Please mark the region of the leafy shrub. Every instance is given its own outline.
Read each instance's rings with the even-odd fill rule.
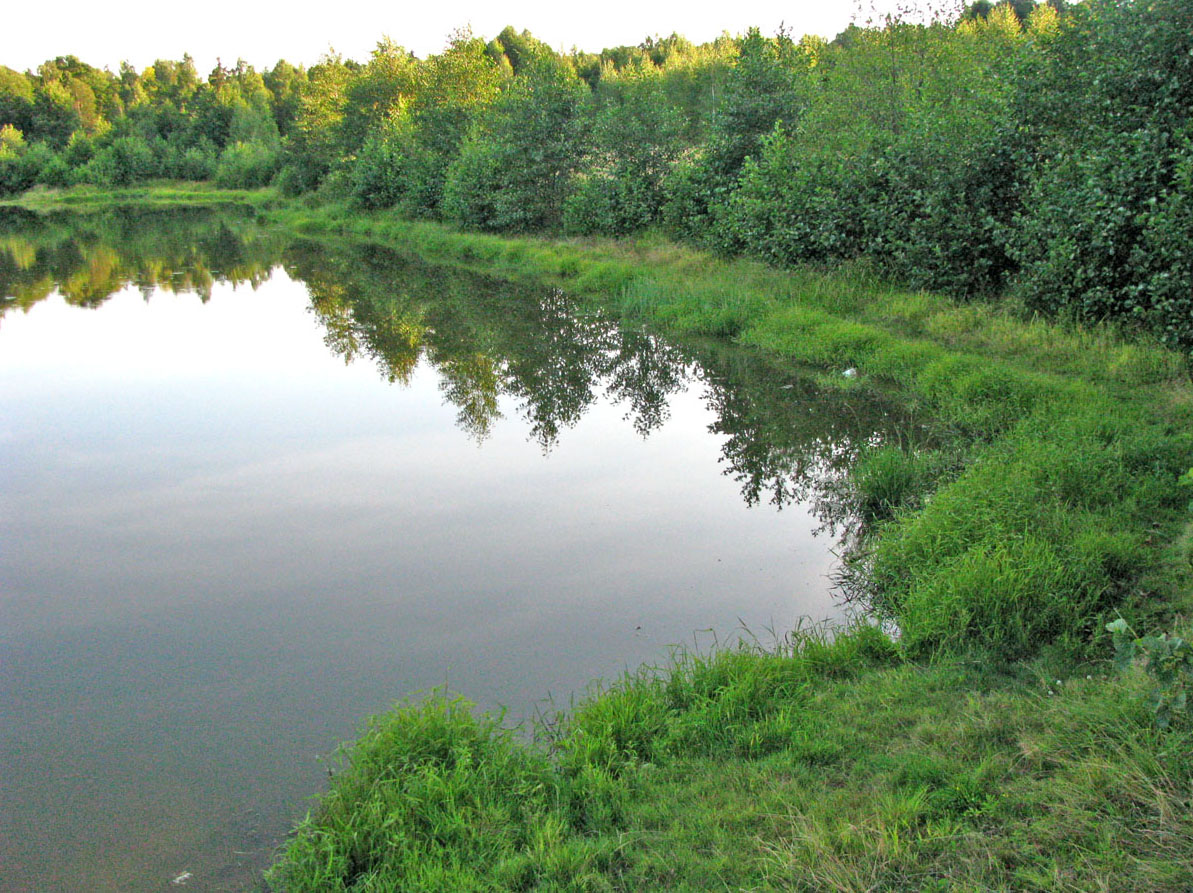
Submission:
[[[584,176],[578,180],[573,191],[564,202],[563,225],[566,232],[585,235],[601,233],[609,234],[623,232],[619,222],[618,205],[615,194],[615,184],[609,176]]]
[[[150,146],[143,140],[137,137],[120,137],[98,151],[75,175],[79,181],[100,186],[125,186],[157,176],[159,172],[157,160]]]
[[[443,157],[430,149],[420,138],[410,119],[405,116],[385,122],[367,138],[350,173],[353,197],[364,207],[374,209],[394,207],[406,217],[430,217],[438,214],[442,197],[447,164]]]
[[[388,127],[368,136],[351,171],[352,191],[355,198],[364,208],[377,209],[393,207],[406,192],[404,161],[407,155],[407,147],[402,145],[402,132],[394,128]]]
[[[448,168],[444,190],[441,211],[446,218],[464,227],[494,230],[503,228],[509,223],[498,203],[503,184],[500,172],[500,161],[495,147],[478,139],[469,139],[462,147],[459,155]]]
[[[258,188],[268,185],[277,171],[279,156],[276,150],[269,146],[261,143],[235,143],[224,150],[221,154],[215,172],[215,182],[223,188],[240,188],[247,189]]]
[[[1104,1],[1075,6],[1068,23],[1047,46],[1037,70],[1020,89],[1032,102],[1025,117],[1046,150],[1025,202],[1015,249],[1019,264],[1018,289],[1032,306],[1094,320],[1119,319],[1146,324],[1171,344],[1193,347],[1193,259],[1186,248],[1193,237],[1193,219],[1188,196],[1193,177],[1193,129],[1187,117],[1193,98],[1193,9],[1174,0],[1123,4]]]
[[[15,154],[11,155],[0,154],[0,195],[13,195],[21,192],[33,185],[33,181],[27,180],[23,166],[20,160]]]
[[[45,143],[26,145],[22,141],[16,149],[11,145],[0,149],[0,195],[21,193],[39,183],[50,186],[64,186],[68,184],[70,171],[61,156]]]
[[[495,104],[483,121],[470,135],[449,170],[444,199],[444,214],[463,225],[481,228],[519,231],[536,230],[557,226],[562,222],[563,203],[580,156],[581,127],[577,115],[584,88],[570,65],[548,52],[540,52]]]
[[[1133,631],[1124,619],[1120,618],[1106,625],[1106,630],[1112,634],[1116,652],[1115,661],[1121,670],[1139,660],[1154,684],[1148,698],[1148,705],[1159,727],[1167,728],[1175,721],[1185,721],[1189,716],[1188,692],[1193,686],[1193,646],[1182,637],[1165,633],[1143,637],[1134,636]]]
[[[300,170],[295,165],[284,164],[278,172],[274,181],[275,186],[285,195],[293,197],[301,194],[306,189],[306,183]]]
[[[45,144],[35,144],[27,155],[26,164],[37,171],[36,176],[37,182],[52,187],[63,187],[69,185],[70,177],[70,168],[61,155]]]
[[[794,136],[780,126],[763,142],[759,158],[747,161],[738,186],[722,207],[714,206],[715,242],[724,249],[743,252],[780,266],[854,258],[861,252],[863,241],[858,198],[864,189],[862,179],[841,161],[802,153]]]
[[[92,159],[96,150],[95,141],[82,131],[76,131],[71,136],[62,154],[65,161],[73,169],[80,168]]]
[[[1019,207],[1019,183],[1025,171],[1013,134],[1001,128],[978,142],[941,139],[949,125],[947,121],[935,122],[884,150],[868,170],[871,178],[853,201],[861,207],[864,252],[895,278],[915,288],[927,288],[962,297],[998,294],[1014,266],[1008,243]]]
[[[664,225],[681,237],[700,244],[706,237],[712,221],[708,210],[715,193],[722,195],[726,192],[723,186],[718,187],[717,183],[706,164],[702,163],[703,154],[693,153],[694,157],[679,160],[666,175],[663,184],[664,199],[661,212]]]
[[[198,145],[190,146],[184,149],[172,147],[167,154],[164,173],[174,178],[198,181],[212,179],[215,175],[218,158],[214,145],[202,140]]]

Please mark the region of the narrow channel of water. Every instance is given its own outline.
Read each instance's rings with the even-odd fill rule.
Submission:
[[[7,891],[156,890],[188,871],[187,890],[243,890],[269,861],[280,838],[324,783],[325,757],[369,715],[412,693],[441,685],[526,717],[550,695],[561,706],[591,680],[664,659],[675,642],[704,647],[746,628],[766,641],[800,621],[838,616],[829,588],[835,540],[832,486],[862,443],[904,434],[911,421],[875,393],[834,388],[728,348],[675,343],[584,310],[565,295],[429,267],[386,250],[292,241],[233,212],[107,212],[83,217],[0,215],[0,888]]]

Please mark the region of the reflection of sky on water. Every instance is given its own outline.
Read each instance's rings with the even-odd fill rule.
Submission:
[[[826,585],[830,541],[809,536],[816,523],[802,507],[745,506],[738,483],[718,464],[726,436],[709,433],[717,418],[699,381],[668,397],[668,419],[643,439],[620,406],[600,398],[547,452],[529,436],[516,396],[500,395],[499,416],[481,447],[457,426],[458,407],[446,404],[438,370],[422,360],[406,385],[388,385],[370,362],[346,363],[329,352],[302,285],[278,271],[256,291],[216,285],[207,304],[190,295],[119,293],[94,310],[75,309],[52,297],[4,318],[0,344],[0,688],[3,700],[0,862],[15,866],[16,889],[151,888],[186,867],[197,875],[189,890],[235,886],[234,861],[259,862],[322,777],[314,758],[353,734],[363,716],[414,690],[446,683],[485,704],[505,704],[523,714],[550,691],[563,698],[590,679],[665,656],[667,643],[692,640],[694,630],[732,631],[740,619],[757,632],[833,612]]]

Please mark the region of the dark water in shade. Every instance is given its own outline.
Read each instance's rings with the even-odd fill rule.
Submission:
[[[838,511],[830,487],[861,443],[900,433],[909,422],[875,394],[834,389],[729,349],[673,343],[582,310],[565,295],[432,268],[379,249],[292,242],[236,214],[193,211],[40,218],[0,216],[0,743],[0,888],[6,891],[229,890],[247,888],[327,775],[318,758],[357,732],[364,717],[411,693],[441,685],[526,717],[550,694],[562,706],[590,680],[665,658],[670,643],[707,644],[744,624],[764,639],[800,621],[838,616],[828,584],[836,538],[823,527]]]

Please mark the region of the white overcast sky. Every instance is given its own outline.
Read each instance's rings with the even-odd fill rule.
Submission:
[[[855,18],[865,19],[874,0],[834,0],[782,2],[748,0],[726,3],[624,0],[584,3],[555,0],[447,0],[400,3],[363,0],[309,0],[263,3],[252,0],[206,0],[184,3],[155,0],[119,0],[106,4],[95,0],[8,3],[0,24],[0,64],[23,71],[57,55],[74,54],[90,64],[115,70],[124,59],[141,69],[157,58],[177,58],[190,51],[203,75],[221,58],[229,66],[241,57],[259,68],[271,66],[280,57],[295,63],[313,63],[331,47],[347,57],[363,60],[384,34],[422,57],[441,50],[450,31],[469,24],[475,33],[491,38],[507,24],[530,31],[557,49],[597,50],[610,46],[639,43],[645,36],[678,32],[699,43],[726,31],[737,34],[754,25],[771,34],[784,22],[795,35],[816,34],[832,37]]]

